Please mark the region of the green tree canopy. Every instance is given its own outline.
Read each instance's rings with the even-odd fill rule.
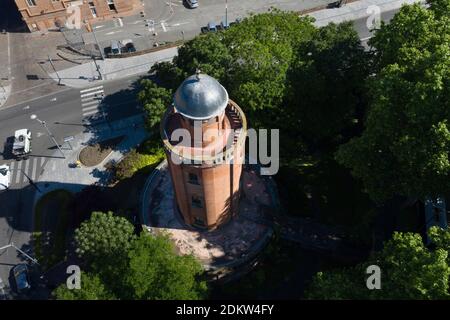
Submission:
[[[151,133],[155,133],[159,132],[159,124],[163,115],[165,111],[170,105],[172,101],[172,90],[157,85],[152,81],[147,79],[141,80],[141,86],[142,88],[138,95],[138,99],[143,106],[144,110],[146,114],[146,127]]]
[[[126,273],[125,280],[132,299],[172,300],[173,299],[197,299],[204,298],[206,291],[206,283],[197,279],[203,272],[201,265],[197,262],[193,256],[181,256],[176,253],[175,248],[173,244],[167,236],[159,236],[155,237],[148,234],[142,233],[140,237],[134,242],[132,248],[128,253],[129,261],[129,267]]]
[[[78,255],[90,264],[96,267],[100,267],[105,265],[106,260],[120,255],[130,248],[132,239],[134,238],[134,227],[129,221],[122,217],[114,215],[112,212],[105,213],[99,212],[93,212],[89,220],[83,222],[79,228],[75,230],[76,251]]]
[[[371,197],[377,201],[384,201],[397,194],[406,196],[422,198],[428,195],[435,196],[443,193],[450,189],[450,126],[450,27],[449,12],[443,14],[444,7],[439,7],[439,14],[415,4],[411,6],[404,6],[388,25],[383,25],[370,42],[376,48],[375,65],[378,71],[370,83],[371,91],[371,101],[364,132],[360,137],[355,138],[341,147],[337,154],[337,161],[351,169],[354,176],[361,179]]]
[[[106,288],[101,279],[98,275],[94,274],[87,273],[81,272],[81,289],[68,289],[65,283],[61,284],[58,288],[54,290],[53,294],[57,300],[116,300],[115,296]]]
[[[307,293],[307,297],[311,299],[450,299],[449,284],[450,268],[447,261],[448,251],[439,247],[433,251],[426,248],[419,234],[407,233],[394,233],[393,238],[387,242],[381,252],[370,257],[368,261],[355,267],[319,273],[315,276]],[[369,290],[366,286],[366,280],[368,276],[365,269],[370,265],[378,265],[381,270],[381,290]],[[448,238],[448,231],[446,231],[445,237]]]
[[[287,120],[290,126],[298,131],[313,145],[323,140],[331,140],[342,132],[346,128],[351,126],[357,116],[363,114],[365,106],[365,83],[369,70],[368,60],[358,36],[351,22],[337,24],[331,23],[313,33],[311,40],[303,42],[299,47],[295,60],[292,64],[290,74],[289,104],[291,108],[284,111],[288,114]]]
[[[81,284],[81,289],[68,290],[64,283],[54,291],[54,296],[58,299],[84,300],[101,299],[200,299],[206,296],[207,289],[206,283],[201,279],[203,269],[199,262],[192,256],[182,256],[178,255],[172,242],[167,236],[159,235],[151,235],[144,231],[138,237],[134,235],[134,226],[124,218],[108,213],[94,212],[89,220],[84,222],[75,232],[76,250],[81,257],[85,260],[88,273],[82,273]]]

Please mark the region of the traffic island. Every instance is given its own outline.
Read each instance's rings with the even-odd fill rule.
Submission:
[[[268,180],[259,175],[256,166],[245,166],[242,175],[242,191],[239,203],[239,213],[227,223],[219,228],[211,231],[198,229],[185,224],[176,204],[173,187],[167,162],[163,161],[148,179],[143,196],[142,216],[143,228],[154,234],[162,233],[168,235],[174,243],[180,254],[193,254],[203,266],[210,280],[219,280],[225,282],[239,277],[251,270],[257,263],[259,254],[269,242],[273,234],[271,215],[272,211],[276,209],[276,201],[273,197]]]
[[[123,140],[125,136],[119,136],[99,142],[95,144],[84,147],[81,151],[78,158],[82,165],[87,167],[91,167],[96,166],[102,163],[114,150]]]

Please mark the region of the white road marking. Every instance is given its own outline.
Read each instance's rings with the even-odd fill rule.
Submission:
[[[90,101],[85,103],[82,103],[83,110],[84,109],[85,109],[84,107],[90,106],[96,104],[94,105],[98,105],[99,103],[99,101],[95,100]]]
[[[103,89],[103,86],[96,86],[98,87],[93,87],[82,90],[80,90],[80,92],[81,94],[92,91],[100,89]]]
[[[362,38],[359,40],[364,41],[368,40],[374,36],[367,36],[369,37]]]
[[[22,169],[23,171],[23,162],[25,161],[21,161],[18,163],[18,167],[16,171],[17,173],[15,179],[15,184],[18,184],[20,180],[20,178],[23,174]]]
[[[53,98],[49,101],[55,102],[53,101],[57,101],[57,100],[56,96],[55,98]]]
[[[161,22],[161,26],[164,32],[167,32],[167,30],[164,22]]]
[[[92,111],[91,111],[84,113],[83,114],[84,118],[86,116],[94,115],[92,114],[97,114],[98,112],[98,110],[94,110]]]
[[[30,106],[28,105],[24,107],[23,110],[27,110],[30,109]]]
[[[38,162],[38,158],[35,157],[33,160],[33,167],[32,174],[31,178],[34,180],[36,180],[37,176],[36,177]]]
[[[96,91],[87,93],[81,95],[81,98],[88,97],[99,93],[103,93],[105,91],[101,90]]]
[[[99,25],[101,26],[95,26],[94,29],[98,29],[104,27],[104,25]]]
[[[10,181],[12,184],[13,180],[14,182],[17,174],[18,176],[18,171],[16,169],[17,161],[12,161],[14,162],[11,162],[9,166],[10,166],[11,176]]]
[[[87,107],[82,109],[83,111],[84,112],[85,112],[96,109],[98,110],[98,105],[94,105],[96,106]]]
[[[113,35],[113,34],[122,32],[124,30],[116,30],[118,31],[114,31],[106,33],[104,34],[106,35]]]

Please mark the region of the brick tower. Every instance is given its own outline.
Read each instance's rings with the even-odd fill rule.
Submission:
[[[189,77],[179,87],[174,96],[173,105],[168,108],[161,122],[161,136],[163,140],[178,208],[186,224],[200,228],[212,230],[224,224],[233,216],[237,214],[241,173],[245,150],[246,126],[246,119],[244,114],[237,104],[228,98],[228,94],[224,87],[215,79],[199,72]]]

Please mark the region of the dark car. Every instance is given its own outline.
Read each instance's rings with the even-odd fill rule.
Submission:
[[[24,292],[30,289],[31,288],[29,279],[28,268],[26,264],[18,264],[12,269],[13,273],[17,291],[20,293]]]
[[[201,28],[201,33],[216,32],[218,31],[217,25],[213,22],[209,22],[207,26]]]
[[[126,47],[127,52],[136,52],[136,49],[133,43],[129,42],[131,43],[127,43],[125,47]]]

